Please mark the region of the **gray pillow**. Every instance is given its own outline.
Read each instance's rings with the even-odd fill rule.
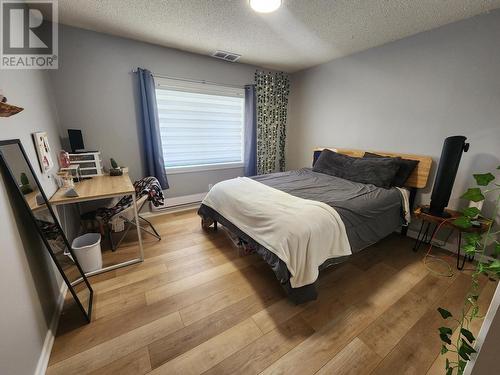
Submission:
[[[406,159],[397,157],[394,159],[398,160],[399,165],[399,169],[393,181],[392,185],[394,186],[403,187],[411,174],[418,164],[420,162],[417,160]],[[364,158],[388,158],[388,157],[368,152],[365,151]]]
[[[352,181],[367,184],[372,184],[379,187],[390,188],[394,178],[399,169],[399,165],[396,158],[358,158],[340,154],[325,148],[321,153],[313,167],[313,171],[322,173],[346,179]]]

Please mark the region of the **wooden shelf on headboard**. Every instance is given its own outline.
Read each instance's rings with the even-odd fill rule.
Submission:
[[[405,186],[411,188],[425,188],[427,184],[428,179],[432,163],[432,158],[429,156],[418,155],[412,154],[398,153],[382,151],[362,150],[342,148],[326,147],[319,147],[313,150],[316,151],[321,151],[326,148],[330,149],[338,153],[354,157],[363,157],[364,153],[367,152],[375,153],[381,155],[391,157],[399,157],[412,160],[418,160],[419,162],[417,166],[408,179]]]

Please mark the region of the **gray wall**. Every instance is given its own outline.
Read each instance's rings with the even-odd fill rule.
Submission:
[[[132,177],[137,178],[143,175],[142,157],[138,124],[138,114],[136,98],[135,75],[129,73],[136,67],[144,67],[155,73],[169,76],[212,81],[225,84],[242,85],[254,82],[254,73],[257,67],[241,64],[234,64],[202,56],[99,33],[63,26],[60,32],[61,48],[60,69],[51,73],[51,77],[55,90],[62,129],[77,128],[83,129],[87,149],[97,149],[101,151],[105,165],[109,166],[109,157],[113,157],[122,164],[129,166]],[[169,175],[170,190],[166,194],[170,197],[187,195],[208,191],[208,184],[242,175],[242,168]]]
[[[423,154],[438,160],[444,138],[451,135],[466,135],[471,145],[470,151],[463,156],[450,203],[453,207],[459,203],[458,196],[473,182],[471,173],[493,170],[500,162],[500,10],[487,15],[480,16],[443,27],[296,73],[292,76],[287,153],[287,168],[310,166],[313,148],[317,146],[332,146]],[[426,194],[422,199],[426,202],[431,198]],[[433,180],[425,191],[430,192]]]
[[[423,154],[432,156],[437,163],[444,138],[451,135],[466,135],[471,145],[470,151],[463,156],[450,201],[451,208],[464,204],[458,198],[465,189],[473,184],[472,173],[494,170],[500,163],[500,10],[459,22],[296,73],[292,77],[287,146],[287,168],[292,169],[311,165],[312,149],[318,146],[332,146]],[[500,316],[497,312],[482,348],[474,374],[486,374],[498,365],[497,355],[498,351]],[[420,201],[428,203],[433,181],[432,177],[427,188],[419,197]],[[494,204],[490,201],[485,204],[485,213],[490,214]]]
[[[5,176],[0,171],[0,226],[1,230],[0,241],[0,298],[2,309],[0,323],[0,373],[4,374],[23,375],[33,373],[36,367],[53,313],[59,290],[59,284],[54,275],[52,263],[27,216],[23,212],[23,207]],[[0,119],[0,139],[21,139],[35,169],[39,172],[36,154],[30,134],[36,131],[47,131],[53,152],[59,150],[60,146],[56,114],[47,74],[40,71],[0,71],[0,87],[11,103],[24,107],[24,111],[12,117]],[[39,174],[44,189],[49,196],[54,192],[55,186],[52,180]]]

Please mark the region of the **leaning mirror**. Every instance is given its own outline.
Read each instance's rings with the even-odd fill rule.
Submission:
[[[22,145],[19,140],[0,141],[0,165],[2,171],[15,186],[20,198],[24,201],[26,209],[32,219],[43,242],[74,299],[77,306],[83,313],[86,320],[90,323],[92,305],[93,291],[76,258],[53,210],[49,204],[47,198]]]

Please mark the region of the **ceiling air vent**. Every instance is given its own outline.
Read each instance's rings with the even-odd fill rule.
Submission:
[[[217,50],[212,55],[213,57],[227,61],[231,62],[235,62],[242,56],[234,53]]]

